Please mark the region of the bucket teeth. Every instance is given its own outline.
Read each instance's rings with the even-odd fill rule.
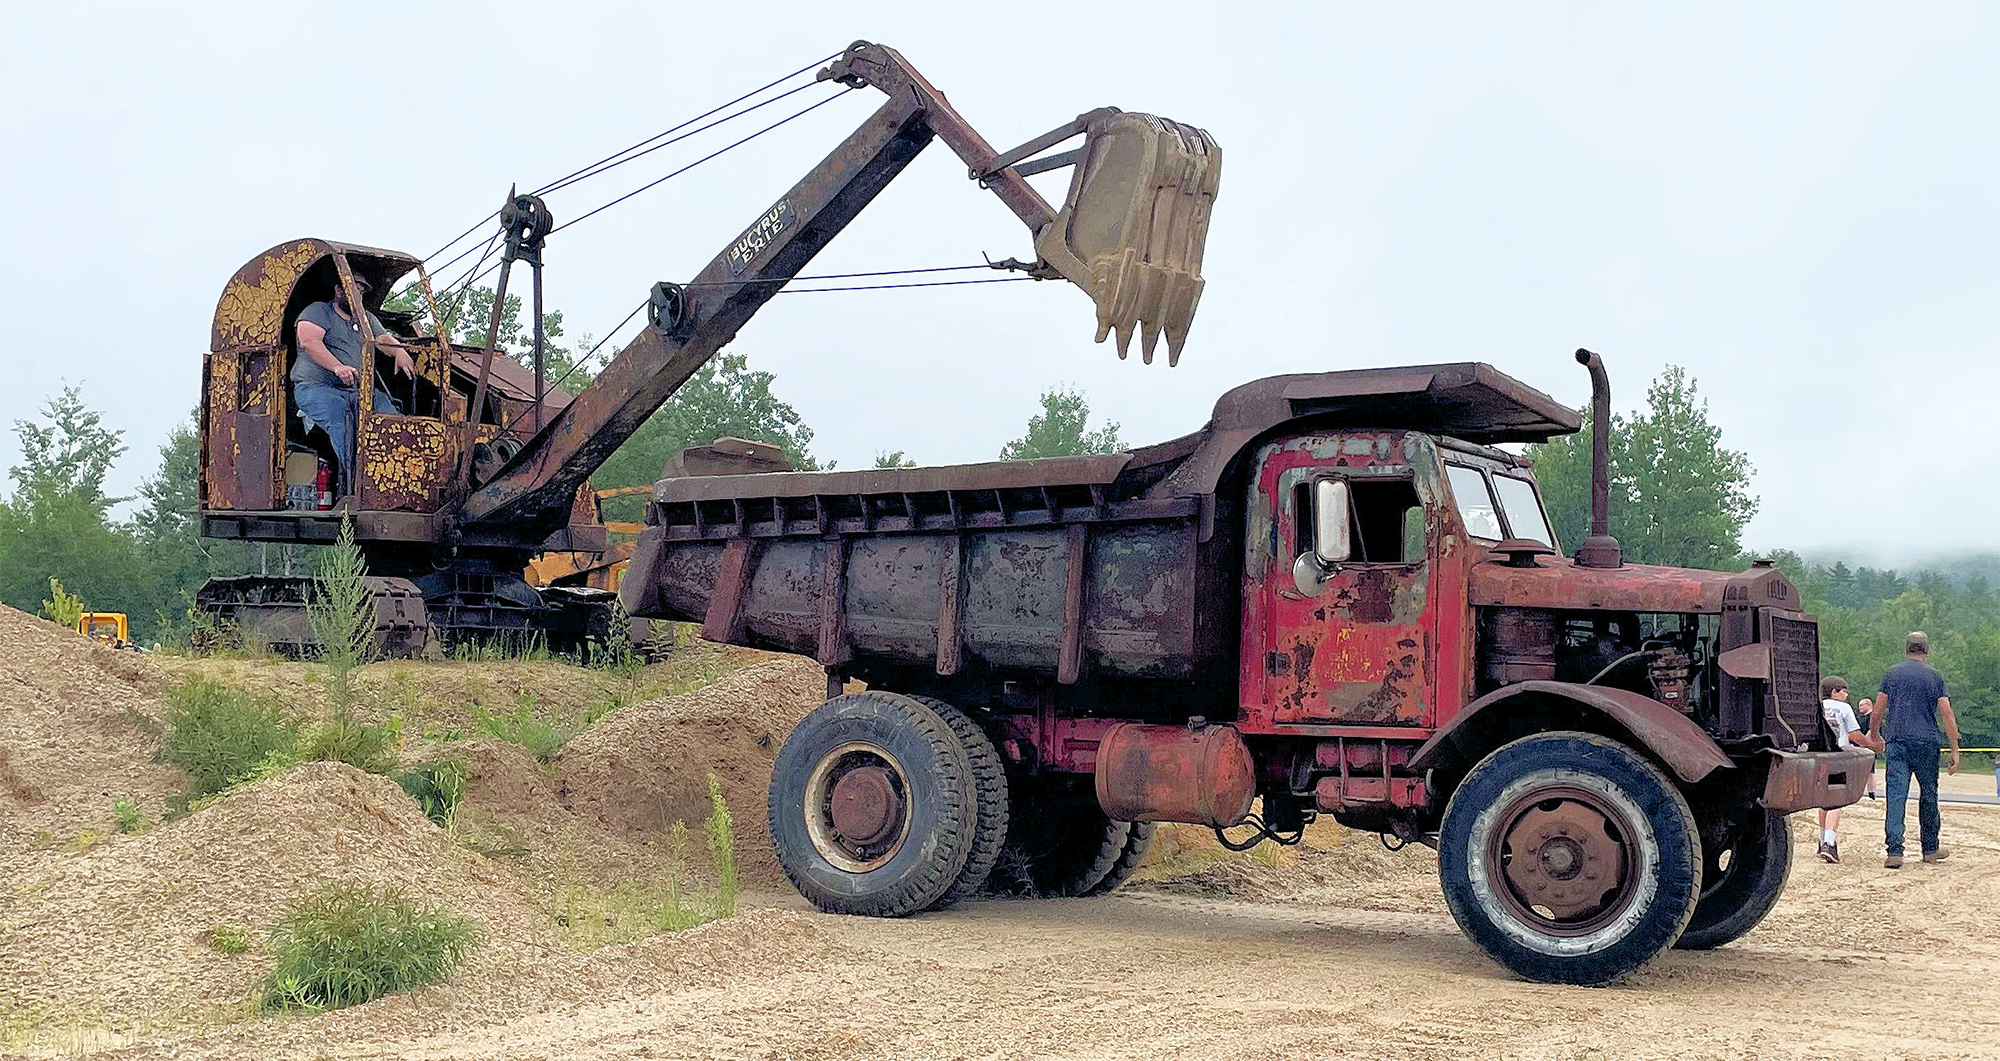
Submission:
[[[1134,331],[1139,335],[1142,360],[1151,364],[1162,333],[1167,339],[1168,365],[1177,365],[1204,285],[1199,269],[1219,177],[1221,149],[1204,131],[1144,114],[1106,110],[1086,126],[1084,150],[1058,218],[1037,235],[1036,248],[1042,259],[1091,295],[1096,305],[1096,342],[1115,336],[1120,358],[1127,358]]]

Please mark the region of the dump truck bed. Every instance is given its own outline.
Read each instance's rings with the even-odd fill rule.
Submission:
[[[861,657],[950,674],[973,662],[999,670],[1053,673],[1072,683],[1082,671],[1138,677],[1188,678],[1196,671],[1197,499],[1135,497],[1150,465],[1133,452],[1109,455],[931,468],[709,476],[661,480],[626,583],[627,606],[636,614],[703,622],[706,638],[810,654],[831,666]]]

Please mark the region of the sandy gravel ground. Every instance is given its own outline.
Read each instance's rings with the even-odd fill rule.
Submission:
[[[119,1051],[116,1057],[695,1058],[742,1059],[1363,1057],[1457,1061],[1463,1059],[2000,1058],[2000,810],[1974,806],[1946,815],[1949,864],[1884,871],[1879,860],[1880,806],[1865,803],[1848,813],[1842,866],[1800,859],[1784,902],[1755,934],[1718,952],[1669,954],[1616,988],[1582,989],[1522,983],[1482,957],[1458,932],[1435,893],[1433,856],[1417,848],[1388,856],[1364,836],[1277,870],[1247,862],[1193,890],[1256,894],[1254,901],[1145,886],[1099,900],[992,902],[898,922],[810,914],[795,898],[767,896],[777,908],[634,946],[633,975],[613,989],[568,997],[538,1013],[487,1022],[460,1011],[426,1016],[422,996],[150,1050]]]

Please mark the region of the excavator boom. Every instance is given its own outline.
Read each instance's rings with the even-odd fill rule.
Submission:
[[[553,416],[497,474],[470,493],[455,516],[463,545],[532,541],[563,525],[579,486],[910,163],[933,138],[941,139],[1032,232],[1039,261],[1027,270],[1041,279],[1066,278],[1090,293],[1098,308],[1098,342],[1116,332],[1121,358],[1135,330],[1148,362],[1159,334],[1167,336],[1170,362],[1176,360],[1201,293],[1200,258],[1219,177],[1220,150],[1206,132],[1146,115],[1101,108],[1009,152],[998,152],[954,110],[944,96],[890,48],[858,41],[819,78],[882,91],[887,99],[874,113],[686,285],[656,284],[647,326],[585,390]],[[1065,165],[1076,166],[1062,208],[1053,208],[1026,182],[1026,176]],[[1028,157],[1079,134],[1085,145],[1055,158],[1029,162]]]

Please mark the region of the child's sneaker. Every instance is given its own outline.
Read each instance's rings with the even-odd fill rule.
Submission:
[[[1899,854],[1891,854],[1886,857],[1884,864],[1885,868],[1894,870],[1899,869],[1903,866],[1903,856]]]
[[[1937,863],[1945,861],[1949,857],[1950,851],[1946,848],[1940,847],[1937,850],[1926,852],[1920,857],[1923,863]]]

